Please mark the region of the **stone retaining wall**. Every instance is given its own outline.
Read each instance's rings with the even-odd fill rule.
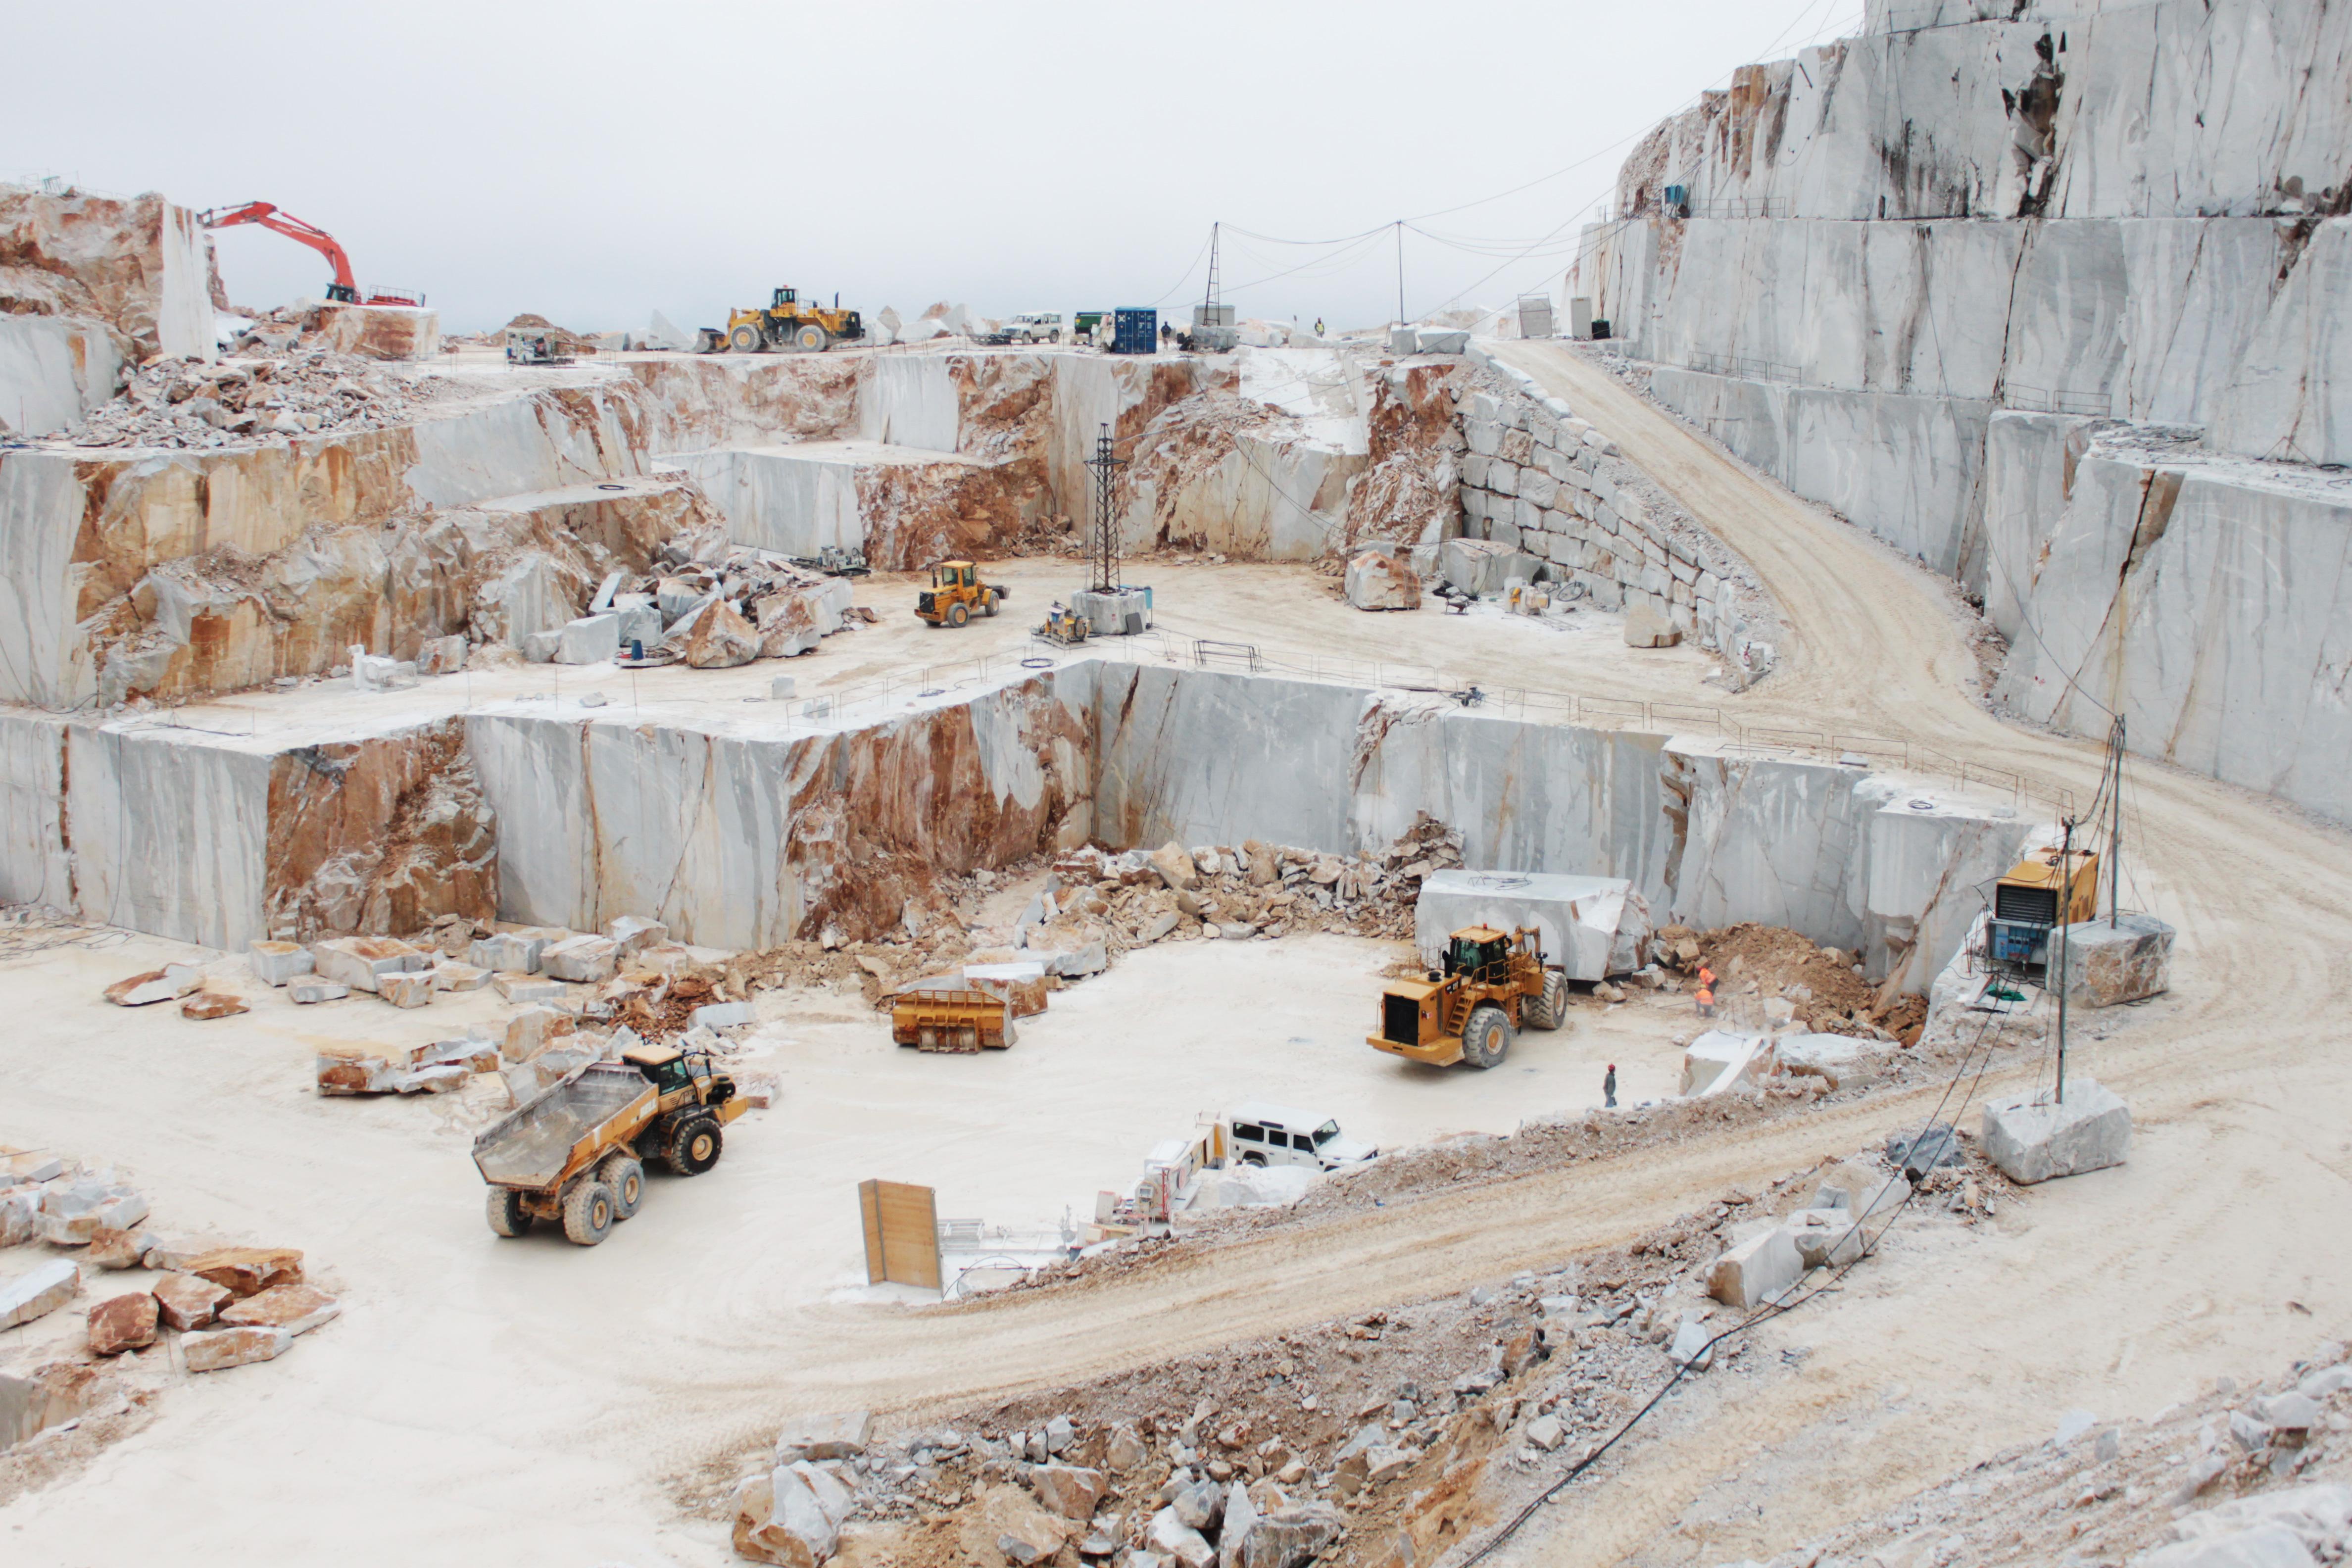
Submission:
[[[1748,564],[1707,533],[1637,466],[1619,456],[1613,443],[1559,398],[1542,395],[1518,373],[1487,361],[1496,373],[1488,389],[1471,391],[1460,408],[1467,452],[1461,459],[1464,533],[1497,542],[1549,563],[1551,580],[1574,584],[1597,606],[1610,611],[1644,605],[1703,647],[1724,655],[1740,687],[1768,673],[1773,662],[1778,619]]]

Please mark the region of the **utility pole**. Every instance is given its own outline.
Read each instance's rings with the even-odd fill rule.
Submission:
[[[1402,326],[1408,323],[1405,315],[1403,255],[1402,242],[1403,220],[1395,221],[1395,232],[1398,282],[1398,325]]]
[[[2126,734],[2126,719],[2119,711],[2116,718],[2110,741],[2112,774],[2109,800],[2111,817],[2109,852],[2111,931],[2118,926],[2123,803],[2121,797]]]
[[[2067,951],[2066,931],[2070,911],[2072,870],[2072,840],[2075,824],[2071,817],[2064,820],[2055,913],[2058,925],[2053,934],[2055,951],[2052,957],[2056,972],[2057,1017],[2056,1102],[2063,1104],[2066,1035]]]
[[[1087,462],[1096,472],[1096,515],[1087,547],[1091,591],[1113,595],[1120,591],[1119,542],[1112,505],[1114,469],[1129,461],[1115,456],[1115,446],[1108,424],[1100,425],[1095,456]]]

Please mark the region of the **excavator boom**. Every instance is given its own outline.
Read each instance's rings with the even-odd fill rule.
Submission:
[[[199,221],[208,229],[255,223],[319,251],[330,263],[334,276],[326,292],[331,300],[353,304],[361,300],[349,258],[340,243],[325,231],[268,203],[259,201],[209,210],[199,214]],[[422,305],[422,294],[376,292],[368,297],[367,304]]]

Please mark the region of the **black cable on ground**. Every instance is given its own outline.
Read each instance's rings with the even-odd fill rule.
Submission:
[[[1864,1229],[1868,1215],[1861,1215],[1832,1246],[1832,1252],[1859,1232],[1864,1237],[1862,1250],[1802,1295],[1770,1303],[1709,1340],[1675,1370],[1647,1402],[1612,1433],[1529,1502],[1459,1563],[1458,1568],[1473,1568],[1507,1542],[1539,1510],[1594,1465],[1636,1427],[1680,1383],[1697,1362],[1710,1358],[1715,1347],[1800,1307],[1835,1289],[1848,1271],[1873,1254],[1917,1195],[1918,1186],[1914,1183],[1908,1194],[1895,1206],[1874,1236]],[[1980,1047],[1984,1054],[1967,1098],[1972,1100],[1991,1060],[1991,1047],[1984,1046],[1993,1020],[1990,1016],[1912,1143],[1915,1148],[1935,1125]]]

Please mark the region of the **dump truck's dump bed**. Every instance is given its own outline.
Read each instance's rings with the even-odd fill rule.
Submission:
[[[655,1087],[636,1069],[621,1064],[598,1063],[586,1066],[535,1100],[493,1124],[475,1140],[474,1158],[485,1180],[495,1185],[530,1189],[547,1188],[562,1176],[577,1148],[618,1117],[638,1118],[638,1102],[655,1099]]]

